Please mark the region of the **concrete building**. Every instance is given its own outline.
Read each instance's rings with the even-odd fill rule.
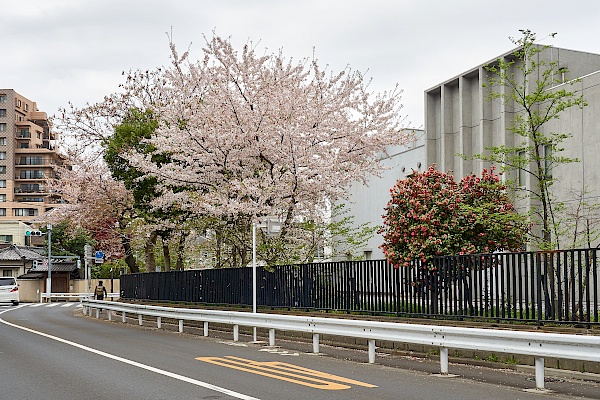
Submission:
[[[404,179],[414,171],[422,172],[426,168],[425,161],[425,149],[424,130],[415,130],[414,140],[405,146],[398,146],[387,149],[388,155],[382,159],[382,164],[385,168],[379,176],[370,176],[367,184],[355,183],[349,190],[349,198],[345,203],[350,215],[354,217],[354,227],[366,223],[375,226],[382,226],[386,206],[391,198],[390,191],[400,179]],[[380,247],[383,243],[383,235],[376,234],[361,251],[365,260],[385,259],[384,254]]]
[[[508,59],[512,57],[513,50],[445,81],[425,91],[426,165],[436,164],[438,169],[445,172],[452,171],[457,180],[471,173],[480,174],[483,168],[490,166],[481,161],[471,159],[472,154],[486,154],[486,147],[499,146],[514,147],[522,141],[522,137],[517,137],[510,131],[517,108],[515,104],[507,104],[489,99],[490,88],[482,85],[487,81],[489,72],[484,68],[500,58]],[[569,133],[571,137],[562,142],[564,149],[559,155],[576,159],[580,162],[552,166],[552,175],[558,180],[551,189],[557,200],[567,204],[577,201],[600,204],[598,183],[600,179],[600,74],[600,55],[558,48],[549,47],[537,54],[538,60],[557,61],[559,78],[563,83],[548,90],[564,89],[580,93],[589,105],[582,109],[575,107],[570,108],[542,127],[542,132],[546,134],[552,132]],[[535,189],[536,182],[529,175],[517,170],[504,178],[514,180],[525,191]],[[525,198],[516,203],[520,209],[530,210],[536,207],[535,199]],[[530,83],[535,84],[536,77],[530,77]],[[580,79],[572,85],[568,81]],[[575,192],[583,196],[578,200]]]
[[[52,130],[51,124],[45,112],[39,111],[35,102],[28,99],[11,89],[0,89],[0,221],[15,221],[28,222],[52,208],[60,199],[54,194],[45,188],[45,179],[54,177],[53,166],[64,162],[55,149],[56,135]],[[20,243],[20,239],[13,238],[13,243]],[[0,231],[0,236],[9,234]]]

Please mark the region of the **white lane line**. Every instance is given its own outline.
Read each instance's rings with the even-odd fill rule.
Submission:
[[[55,307],[59,305],[59,303],[51,303],[46,305],[48,306],[46,307]]]
[[[70,307],[74,304],[76,303],[66,303],[60,306],[63,307]]]
[[[34,303],[29,306],[31,307],[39,307],[45,305],[45,303]]]
[[[243,400],[260,400],[260,399],[224,388],[208,383],[174,373],[150,366],[130,360],[86,346],[44,333],[8,322],[0,318],[0,322],[6,325],[45,337],[95,354],[130,365],[189,383],[231,396]],[[10,310],[0,311],[0,315]]]

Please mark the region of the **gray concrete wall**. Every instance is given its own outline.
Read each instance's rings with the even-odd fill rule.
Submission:
[[[473,154],[486,154],[485,146],[502,146],[513,147],[524,140],[510,132],[517,109],[514,103],[503,104],[499,101],[489,101],[489,88],[482,87],[488,74],[483,66],[496,61],[491,60],[426,91],[425,96],[426,167],[435,163],[440,171],[453,172],[457,180],[471,173],[479,174],[484,167],[490,167],[489,163],[469,159]],[[581,109],[573,107],[560,114],[560,118],[547,123],[542,129],[545,134],[552,132],[569,133],[572,137],[564,141],[564,150],[560,155],[580,160],[576,163],[555,166],[552,173],[559,179],[552,188],[557,202],[575,202],[575,193],[585,193],[584,201],[591,203],[600,203],[600,190],[596,188],[600,178],[600,63],[600,55],[558,48],[549,48],[538,54],[539,60],[554,61],[569,69],[564,75],[565,80],[580,78],[574,85],[565,84],[557,86],[554,90],[565,89],[581,94],[589,105]],[[537,206],[534,199],[525,199],[516,203],[523,212]],[[530,190],[537,184],[527,173],[523,189]],[[518,172],[514,171],[503,178],[517,180]],[[499,57],[510,57],[510,52]],[[531,78],[534,85],[537,78]],[[466,160],[459,156],[466,155]]]

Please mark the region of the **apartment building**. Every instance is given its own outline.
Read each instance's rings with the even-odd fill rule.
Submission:
[[[57,152],[55,147],[56,135],[52,130],[51,124],[46,113],[38,110],[36,102],[28,99],[11,89],[0,89],[0,222],[6,221],[27,222],[50,210],[60,200],[57,196],[45,188],[45,180],[54,176],[53,166],[61,164],[64,160]]]

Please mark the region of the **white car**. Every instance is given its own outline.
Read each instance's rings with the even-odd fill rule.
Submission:
[[[19,292],[18,285],[14,277],[0,277],[0,303],[10,302],[14,305],[19,305]]]

